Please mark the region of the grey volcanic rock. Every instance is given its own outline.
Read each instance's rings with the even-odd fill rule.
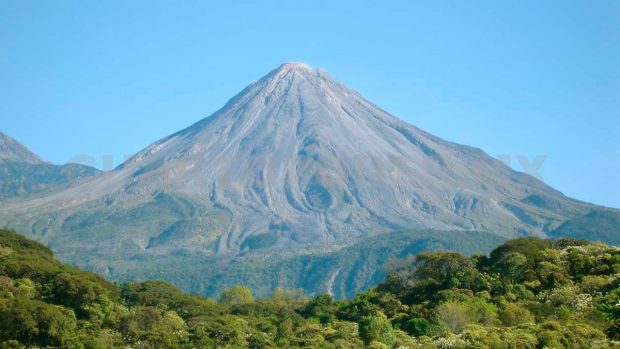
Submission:
[[[533,177],[513,170],[478,149],[444,141],[394,117],[344,86],[327,73],[300,63],[289,63],[281,66],[245,89],[214,114],[179,132],[148,146],[118,168],[50,195],[27,200],[15,200],[5,205],[0,224],[17,230],[50,244],[62,258],[113,276],[121,262],[155,255],[164,256],[197,253],[206,256],[222,256],[221,263],[244,254],[280,251],[293,255],[328,249],[337,250],[373,235],[404,229],[429,229],[448,231],[487,231],[505,238],[526,235],[544,236],[567,220],[584,215],[596,207],[566,197]]]

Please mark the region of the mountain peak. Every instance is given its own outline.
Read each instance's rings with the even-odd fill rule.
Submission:
[[[218,235],[209,247],[221,253],[244,249],[250,236],[269,237],[281,246],[339,240],[366,234],[407,228],[508,230],[513,231],[536,231],[549,222],[544,216],[520,220],[526,214],[521,199],[536,191],[541,197],[554,194],[540,182],[527,182],[501,163],[471,148],[444,141],[400,120],[384,111],[322,70],[314,69],[303,63],[284,63],[244,89],[213,115],[144,149],[124,164],[115,175],[129,179],[125,183],[111,177],[95,192],[131,194],[141,198],[160,192],[196,196],[225,211],[230,220],[208,234]],[[178,240],[187,243],[182,236],[193,232],[178,232]]]
[[[285,71],[294,70],[315,70],[308,65],[302,62],[287,62],[282,64],[281,64],[279,68],[277,70]]]
[[[27,148],[16,140],[10,136],[4,133],[0,132],[0,162],[5,161],[11,161],[29,163],[44,163],[44,161],[38,156],[32,152]]]
[[[283,81],[287,81],[291,82],[295,77],[300,78],[303,80],[316,80],[320,76],[321,71],[319,69],[315,69],[302,62],[288,62],[282,64],[260,80],[268,84],[273,83],[277,84]]]

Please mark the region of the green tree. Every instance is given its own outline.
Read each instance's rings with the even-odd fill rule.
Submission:
[[[135,307],[125,316],[121,320],[120,329],[124,336],[133,340],[139,340],[147,342],[158,348],[168,348],[173,349],[181,347],[181,343],[188,337],[187,329],[183,320],[173,311],[167,311],[153,307]]]
[[[447,327],[452,332],[456,334],[460,333],[467,324],[472,324],[476,322],[475,316],[472,312],[472,309],[463,303],[447,302],[439,305],[436,309],[437,318],[438,322]]]
[[[524,238],[521,238],[508,241],[499,246],[491,252],[489,262],[491,265],[495,265],[505,258],[507,256],[514,253],[518,253],[525,256],[531,267],[540,260],[541,260],[543,251],[551,247],[550,242],[534,237],[528,237]]]
[[[605,331],[609,337],[616,340],[620,340],[620,302],[617,304],[610,304],[604,303],[599,305],[598,309],[602,316],[610,322],[610,324]]]
[[[505,326],[514,326],[527,323],[534,323],[534,317],[530,311],[524,308],[517,304],[511,303],[506,303],[500,310],[498,314],[499,318]]]
[[[318,319],[322,323],[328,323],[335,319],[335,315],[338,309],[338,305],[337,304],[330,295],[321,295],[311,300],[305,307],[303,307],[299,312],[305,317],[313,317]]]
[[[416,337],[423,336],[429,336],[433,334],[434,326],[427,320],[423,318],[414,318],[408,320],[403,324],[402,329],[411,335]]]
[[[231,288],[222,291],[220,298],[220,302],[229,305],[242,305],[251,303],[254,301],[253,296],[250,289],[245,286],[238,285]]]
[[[464,287],[473,287],[480,286],[475,284],[478,273],[472,259],[461,255],[457,253],[439,252],[427,252],[417,255],[415,264],[416,268],[414,274],[418,280],[424,280],[428,279],[433,280],[440,284],[443,288]]]
[[[393,330],[391,325],[383,313],[379,313],[371,316],[365,316],[360,319],[359,326],[359,331],[360,337],[365,343],[369,344],[375,341],[377,341],[386,345],[391,346],[395,339],[394,335],[392,331]]]
[[[16,298],[0,304],[0,341],[9,340],[17,340],[23,344],[49,346],[62,346],[66,344],[68,340],[75,336],[76,320],[72,311],[58,306],[47,304],[41,301],[22,298]]]
[[[512,282],[522,282],[528,279],[529,264],[526,256],[518,252],[511,251],[501,256],[501,258],[497,262],[494,267],[495,271],[499,272],[505,278]]]

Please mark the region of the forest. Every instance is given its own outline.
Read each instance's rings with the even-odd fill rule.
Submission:
[[[250,289],[241,285],[224,290],[216,300],[184,293],[172,285],[161,281],[114,283],[56,260],[48,247],[8,231],[0,231],[0,348],[251,348],[366,348],[381,349],[432,348],[579,349],[620,348],[620,269],[620,249],[603,244],[574,239],[546,240],[530,237],[507,241],[488,254],[467,256],[450,252],[429,252],[390,261],[388,277],[380,284],[347,300],[335,300],[330,295],[307,296],[298,290],[276,289],[271,297],[255,299]]]

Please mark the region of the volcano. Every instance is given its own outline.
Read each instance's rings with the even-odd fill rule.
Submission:
[[[117,168],[53,193],[4,201],[0,224],[47,243],[64,259],[84,267],[115,277],[161,276],[195,291],[194,285],[241,261],[263,260],[271,256],[279,261],[318,254],[335,253],[394,231],[432,231],[425,241],[446,232],[465,237],[483,234],[501,239],[532,235],[546,237],[567,221],[585,216],[596,210],[610,210],[569,198],[533,177],[513,170],[479,149],[442,140],[389,114],[339,82],[325,71],[299,63],[286,63],[244,89],[217,112],[187,128],[148,146]],[[300,281],[272,279],[268,284],[300,287]],[[175,272],[192,264],[200,274],[188,272],[178,281]],[[326,288],[333,287],[330,275],[320,282]],[[157,272],[152,269],[153,260],[157,260]]]

